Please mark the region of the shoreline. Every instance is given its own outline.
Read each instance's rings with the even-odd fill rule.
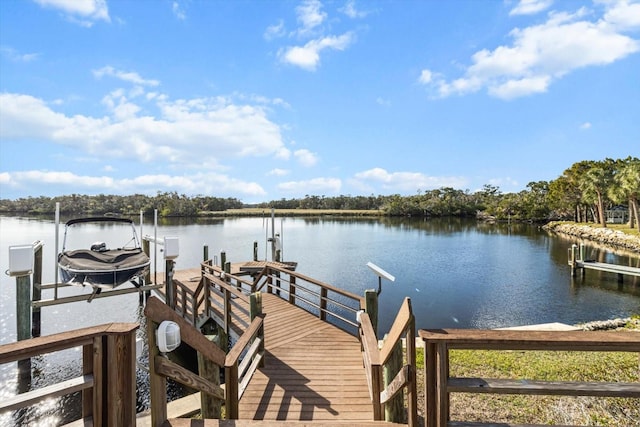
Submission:
[[[637,255],[640,254],[640,237],[627,234],[620,231],[608,228],[599,228],[588,225],[582,225],[574,223],[551,222],[541,227],[546,231],[564,235],[602,244],[616,248],[628,250]]]

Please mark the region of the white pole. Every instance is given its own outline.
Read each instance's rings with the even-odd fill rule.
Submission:
[[[58,286],[57,288],[59,278],[58,277],[58,270],[57,259],[59,252],[59,233],[60,211],[60,202],[56,202],[55,209],[55,249],[54,264],[55,262],[54,271],[54,299],[57,299],[58,293]]]
[[[154,209],[154,284],[157,284],[157,231],[158,213],[157,209]]]

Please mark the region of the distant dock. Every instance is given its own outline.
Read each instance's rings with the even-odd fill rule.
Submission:
[[[578,269],[581,269],[583,277],[587,269],[607,272],[617,274],[618,283],[623,283],[624,277],[625,275],[630,276],[640,277],[640,267],[625,266],[614,264],[598,262],[585,259],[585,248],[583,244],[579,246],[575,244],[568,249],[568,263],[571,268],[572,277],[576,277]]]

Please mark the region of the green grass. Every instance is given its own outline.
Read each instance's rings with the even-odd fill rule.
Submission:
[[[638,353],[610,352],[503,351],[450,350],[450,376],[513,379],[572,381],[635,382],[640,381]],[[546,396],[502,395],[485,394],[451,393],[451,420],[489,421],[519,423],[568,424],[616,426],[640,425],[640,399]],[[419,371],[424,368],[424,354],[420,349],[416,357]],[[424,387],[424,383],[417,386]]]

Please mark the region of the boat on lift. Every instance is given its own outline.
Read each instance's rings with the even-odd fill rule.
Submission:
[[[65,225],[64,237],[62,250],[58,255],[58,265],[62,281],[69,284],[80,286],[92,286],[94,290],[111,289],[128,282],[132,283],[137,287],[142,285],[144,276],[149,270],[150,261],[149,257],[142,249],[132,219],[116,217],[88,217],[69,220]],[[83,224],[99,224],[103,226],[110,225],[104,237],[112,238],[120,235],[121,228],[127,229],[128,240],[113,247],[109,247],[104,241],[99,241],[87,246],[74,249],[67,249],[68,234],[79,233],[79,228],[72,233],[68,232],[76,226]]]

